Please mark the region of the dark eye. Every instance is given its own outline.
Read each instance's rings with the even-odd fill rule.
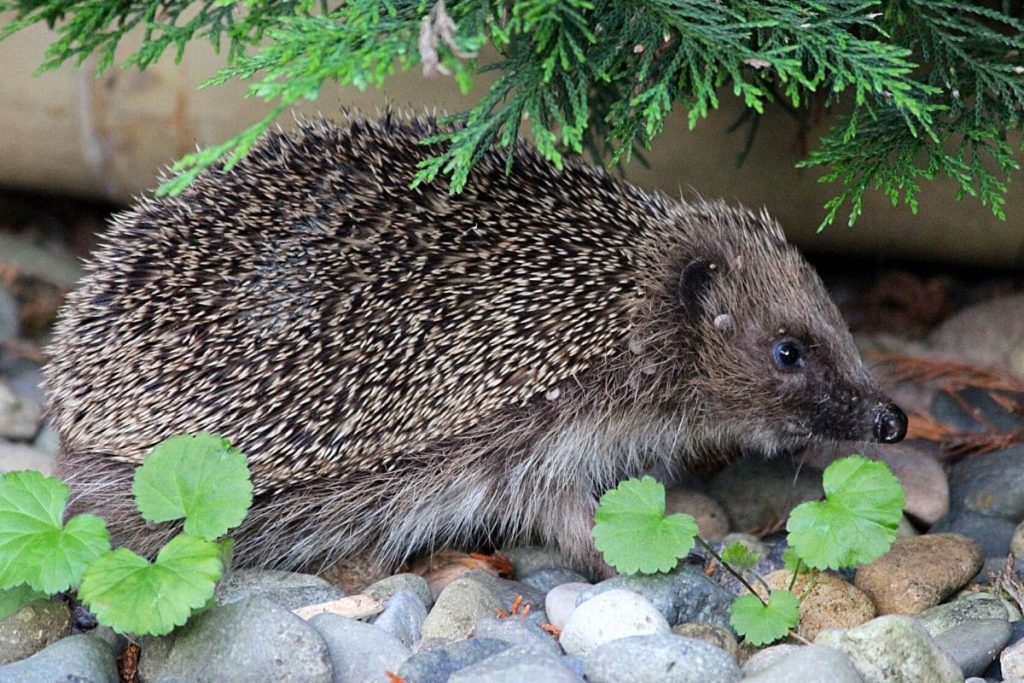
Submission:
[[[784,339],[775,343],[772,348],[772,357],[775,364],[778,369],[786,371],[793,371],[801,369],[804,364],[804,355],[803,350],[800,344],[794,340],[790,339]]]

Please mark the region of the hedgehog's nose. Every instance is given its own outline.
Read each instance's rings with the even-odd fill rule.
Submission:
[[[876,441],[884,443],[892,443],[899,442],[905,437],[908,425],[908,419],[904,412],[895,404],[889,403],[877,407],[873,414],[873,433]]]

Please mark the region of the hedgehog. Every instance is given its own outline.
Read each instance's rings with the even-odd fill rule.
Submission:
[[[597,499],[620,480],[656,469],[680,474],[748,453],[775,458],[821,440],[900,441],[908,422],[866,369],[843,320],[816,273],[768,214],[699,198],[682,202],[645,190],[575,158],[558,168],[524,141],[482,154],[462,192],[452,193],[446,179],[413,186],[419,164],[444,149],[421,141],[449,129],[427,116],[388,114],[302,121],[294,132],[268,132],[231,171],[207,170],[178,196],[144,199],[116,217],[59,317],[44,373],[50,413],[61,442],[57,470],[72,489],[72,510],[94,511],[108,519],[115,541],[152,555],[175,529],[145,524],[129,495],[134,470],[153,445],[172,435],[205,431],[223,435],[247,455],[254,484],[254,505],[236,535],[236,565],[309,569],[357,559],[390,568],[431,549],[530,542],[553,545],[579,566],[602,570],[591,532]]]

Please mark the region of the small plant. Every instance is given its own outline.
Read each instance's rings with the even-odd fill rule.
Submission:
[[[184,623],[193,612],[209,603],[230,556],[231,538],[220,538],[242,521],[253,499],[246,457],[221,437],[206,433],[171,437],[157,445],[136,471],[132,490],[143,518],[150,523],[184,520],[183,529],[162,548],[153,562],[125,548],[112,549],[105,521],[91,514],[79,514],[62,524],[69,489],[61,481],[29,470],[0,475],[0,619],[44,595],[77,588],[78,597],[103,623],[122,633],[161,635]]]
[[[736,632],[753,645],[767,644],[783,637],[798,624],[800,598],[791,591],[798,574],[809,570],[812,579],[819,570],[852,567],[870,562],[887,552],[895,539],[904,504],[903,487],[884,463],[870,461],[857,454],[834,462],[825,469],[823,478],[824,500],[804,502],[792,510],[787,526],[789,547],[784,558],[794,577],[789,590],[770,590],[759,576],[765,598],[743,576],[760,558],[741,544],[733,543],[718,554],[698,534],[694,518],[684,514],[665,515],[665,491],[663,485],[649,477],[625,481],[602,496],[595,516],[594,543],[609,563],[624,574],[666,572],[698,542],[747,587],[750,593],[736,598],[731,609],[731,622]]]

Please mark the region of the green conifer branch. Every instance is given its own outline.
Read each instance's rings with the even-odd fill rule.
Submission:
[[[825,167],[823,181],[838,183],[838,194],[827,202],[823,227],[848,210],[850,224],[861,214],[865,192],[876,190],[916,211],[919,183],[941,175],[954,179],[962,196],[975,196],[1001,218],[1009,180],[1020,168],[1008,135],[1024,126],[1024,27],[1021,0],[954,2],[950,0],[710,0],[625,2],[606,0],[396,0],[392,2],[297,0],[0,0],[0,11],[15,11],[15,19],[0,31],[0,39],[39,21],[58,31],[41,68],[46,70],[96,54],[98,71],[111,67],[122,38],[131,30],[143,30],[143,41],[122,63],[144,69],[170,50],[177,60],[197,38],[227,49],[228,65],[209,84],[235,79],[251,80],[249,94],[272,103],[271,113],[232,139],[183,158],[164,190],[178,191],[206,166],[236,163],[278,114],[301,98],[316,98],[326,82],[376,88],[398,69],[422,68],[426,73],[452,75],[464,91],[482,69],[498,75],[474,106],[451,117],[457,125],[432,141],[444,143],[444,152],[421,165],[416,183],[447,176],[452,193],[461,190],[482,153],[492,146],[510,149],[524,125],[545,157],[560,165],[564,154],[587,150],[612,163],[628,160],[635,150],[650,146],[672,109],[682,106],[693,128],[730,93],[757,114],[775,101],[790,109],[842,105],[848,111],[801,164]],[[498,53],[497,61],[482,65],[477,55],[489,43]]]

